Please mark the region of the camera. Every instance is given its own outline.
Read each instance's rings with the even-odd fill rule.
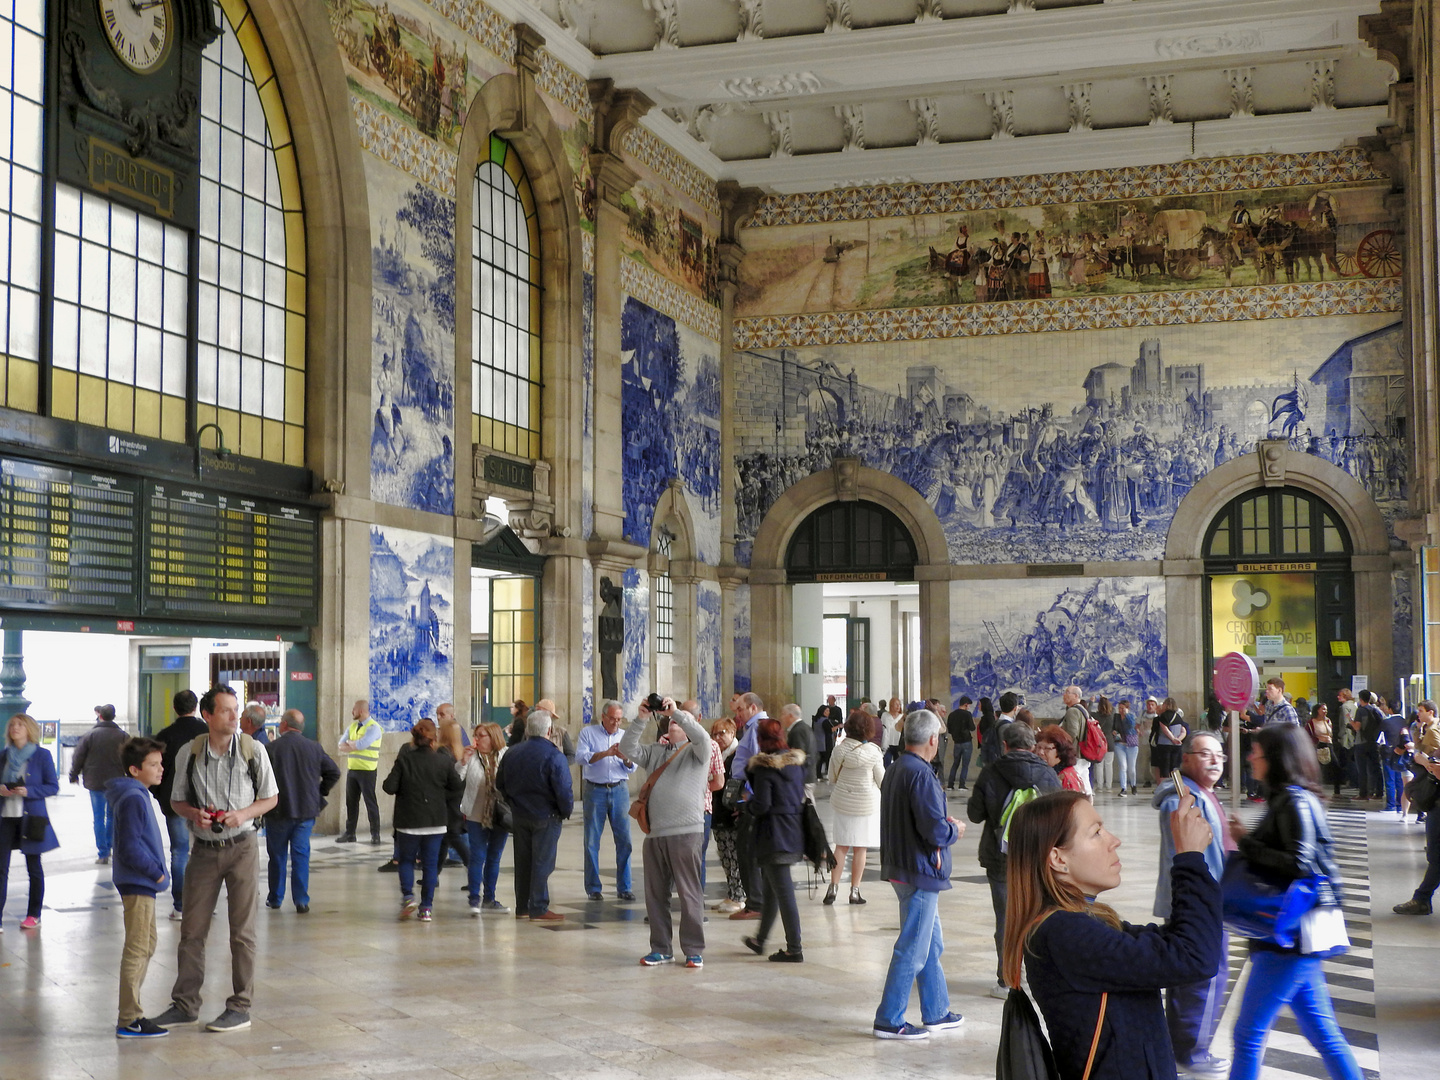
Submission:
[[[651,713],[661,713],[665,710],[664,699],[659,695],[652,692],[644,701],[645,706]]]
[[[211,832],[217,834],[223,832],[225,827],[218,819],[219,811],[213,806],[207,806],[206,811],[211,820],[210,827]]]

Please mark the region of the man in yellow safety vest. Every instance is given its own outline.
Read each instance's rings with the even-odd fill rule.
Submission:
[[[368,701],[362,699],[355,702],[352,711],[353,721],[337,748],[346,758],[347,767],[346,786],[346,828],[336,839],[337,843],[355,843],[360,801],[363,795],[370,826],[372,844],[380,845],[379,809],[375,789],[382,732],[380,725],[369,717]]]

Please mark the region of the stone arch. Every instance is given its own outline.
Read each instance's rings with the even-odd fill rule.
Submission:
[[[1210,680],[1203,668],[1207,647],[1202,638],[1205,597],[1205,568],[1202,547],[1206,531],[1215,516],[1238,495],[1265,487],[1294,486],[1324,499],[1343,521],[1353,544],[1351,563],[1355,592],[1356,641],[1355,652],[1358,671],[1368,673],[1377,686],[1387,685],[1393,668],[1393,606],[1389,533],[1380,510],[1364,487],[1351,475],[1318,456],[1291,450],[1284,440],[1264,440],[1254,450],[1208,472],[1180,502],[1167,534],[1163,571],[1166,579],[1166,619],[1171,693],[1200,707]]]
[[[840,458],[829,469],[815,473],[791,486],[770,506],[753,542],[750,573],[752,684],[757,693],[788,698],[792,640],[790,594],[784,560],[790,541],[798,527],[813,511],[834,501],[867,500],[892,511],[909,533],[916,546],[915,578],[919,584],[922,655],[921,675],[923,691],[948,701],[950,681],[950,558],[944,532],[934,511],[913,487],[890,474],[866,466],[853,458]]]
[[[460,136],[455,175],[456,281],[457,310],[454,365],[456,393],[455,444],[457,448],[456,509],[462,516],[472,509],[476,488],[470,424],[471,374],[471,325],[468,308],[472,279],[470,244],[474,174],[492,132],[506,139],[521,156],[536,204],[540,231],[542,386],[541,452],[533,497],[500,488],[530,549],[547,556],[540,587],[541,638],[538,676],[572,729],[587,712],[578,657],[583,654],[581,584],[591,570],[566,537],[579,534],[582,490],[581,418],[584,410],[580,216],[574,196],[575,183],[558,126],[534,84],[534,77],[522,65],[521,74],[501,73],[487,80],[469,105]],[[456,620],[468,619],[468,596],[457,597]]]

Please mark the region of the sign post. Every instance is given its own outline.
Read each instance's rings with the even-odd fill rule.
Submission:
[[[1241,784],[1241,754],[1240,721],[1242,710],[1255,701],[1259,690],[1259,673],[1252,659],[1243,652],[1232,652],[1216,660],[1213,683],[1214,694],[1221,705],[1231,712],[1230,756],[1231,760],[1231,807],[1238,810]]]

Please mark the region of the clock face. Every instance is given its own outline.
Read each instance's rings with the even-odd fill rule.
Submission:
[[[137,73],[146,74],[158,69],[168,57],[174,23],[174,14],[170,0],[97,0],[102,26],[115,53],[124,64]]]

